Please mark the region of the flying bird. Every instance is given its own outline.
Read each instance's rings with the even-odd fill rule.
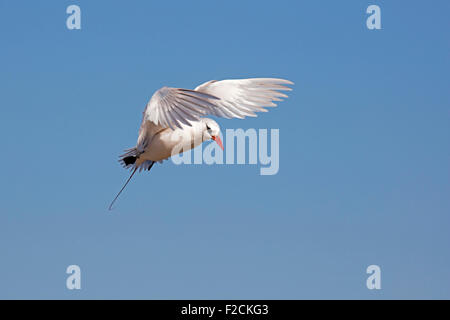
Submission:
[[[222,150],[224,149],[220,136],[220,128],[216,121],[204,117],[208,115],[226,118],[235,118],[256,117],[256,112],[268,112],[264,107],[276,107],[275,101],[280,101],[288,96],[280,91],[288,91],[293,90],[286,85],[294,85],[290,80],[272,78],[254,78],[250,79],[224,80],[219,81],[213,80],[200,85],[193,90],[179,88],[163,87],[155,92],[148,103],[144,111],[136,146],[125,151],[119,160],[124,167],[132,170],[130,176],[109,206],[110,211],[114,203],[125,188],[137,170],[150,170],[156,162],[160,162],[174,155],[196,147],[205,141],[214,140]]]

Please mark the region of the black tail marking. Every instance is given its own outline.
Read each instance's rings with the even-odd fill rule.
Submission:
[[[136,156],[127,156],[122,159],[123,162],[126,167],[135,163],[137,158]]]

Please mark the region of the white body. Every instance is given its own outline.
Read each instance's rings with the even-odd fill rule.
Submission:
[[[182,151],[186,151],[196,147],[203,142],[203,131],[204,125],[203,121],[191,121],[192,126],[182,125],[182,128],[177,128],[174,130],[170,128],[166,128],[156,125],[152,122],[148,122],[144,125],[144,129],[147,133],[144,135],[148,137],[148,143],[136,163],[137,166],[146,161],[149,160],[157,162],[167,159],[173,155],[180,153]]]

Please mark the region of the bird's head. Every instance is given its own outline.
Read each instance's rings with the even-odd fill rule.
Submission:
[[[220,136],[220,128],[219,126],[214,120],[206,118],[202,118],[203,128],[203,139],[204,141],[212,139],[213,140],[219,145],[222,150],[224,150],[224,149]]]

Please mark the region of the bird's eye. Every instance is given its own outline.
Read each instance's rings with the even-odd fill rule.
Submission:
[[[207,130],[211,130],[211,129],[206,123],[206,128]]]

